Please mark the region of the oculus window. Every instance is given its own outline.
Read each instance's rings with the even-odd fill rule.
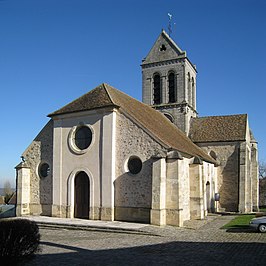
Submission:
[[[79,154],[84,154],[88,149],[90,147],[93,140],[93,129],[88,125],[86,125],[82,123],[81,122],[78,126],[74,126],[71,130],[68,137],[68,141],[69,147],[74,153]]]
[[[140,158],[136,156],[131,156],[128,161],[128,171],[132,174],[136,175],[137,174],[141,171],[142,167],[142,162]]]
[[[50,172],[50,168],[49,164],[45,163],[41,163],[39,166],[38,172],[40,177],[43,178],[47,177],[48,176]]]
[[[87,149],[90,145],[92,141],[92,132],[89,127],[85,126],[78,127],[74,135],[74,143],[77,148],[81,150],[83,150]]]

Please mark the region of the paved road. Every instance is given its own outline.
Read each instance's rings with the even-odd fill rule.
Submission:
[[[34,257],[31,261],[26,263],[26,265],[121,265],[225,265],[266,265],[266,234],[259,233],[248,230],[242,230],[227,232],[219,228],[230,220],[233,216],[220,216],[202,225],[195,229],[168,227],[160,228],[152,226],[145,226],[146,234],[104,232],[77,230],[72,230],[60,228],[55,229],[49,228],[41,228],[41,247],[42,251]]]

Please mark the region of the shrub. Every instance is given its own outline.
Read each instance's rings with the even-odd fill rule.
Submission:
[[[29,220],[23,219],[7,219],[3,220],[0,220],[0,263],[4,258],[4,260],[11,259],[19,259],[27,257],[33,254],[38,250],[40,241],[40,237],[38,225],[34,222]]]

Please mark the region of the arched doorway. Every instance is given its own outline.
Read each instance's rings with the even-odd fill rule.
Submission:
[[[210,188],[210,183],[211,182],[207,181],[206,186],[206,203],[208,212],[211,212],[211,203]]]
[[[74,200],[74,217],[77,218],[89,219],[90,199],[90,185],[89,178],[85,172],[80,172],[76,175],[75,180]]]

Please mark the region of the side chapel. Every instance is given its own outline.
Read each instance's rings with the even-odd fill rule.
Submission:
[[[17,216],[32,215],[41,215],[59,217],[142,222],[158,225],[169,225],[182,226],[184,221],[192,219],[202,219],[210,212],[222,211],[247,213],[258,209],[258,154],[257,143],[249,127],[247,114],[237,115],[199,117],[196,106],[196,67],[189,59],[186,52],[180,49],[163,29],[148,55],[142,60],[142,87],[143,103],[104,83],[58,110],[48,115],[51,119],[44,127],[22,155],[23,161],[16,167],[17,175]]]

